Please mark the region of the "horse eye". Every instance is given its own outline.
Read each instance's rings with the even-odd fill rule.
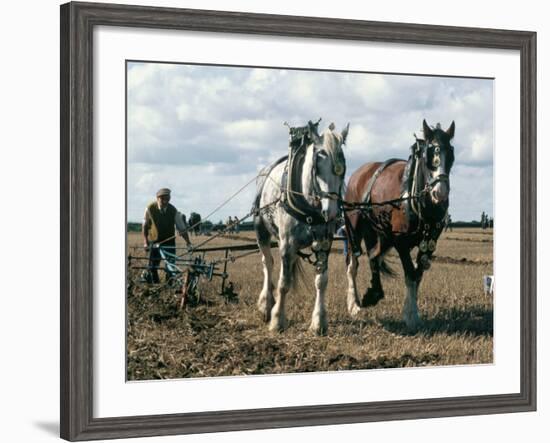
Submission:
[[[440,147],[438,146],[436,146],[434,150],[435,154],[439,154],[440,152]]]

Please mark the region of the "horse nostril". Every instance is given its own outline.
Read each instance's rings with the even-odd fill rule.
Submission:
[[[443,202],[447,200],[448,199],[448,195],[444,193],[439,191],[436,191],[432,193],[432,197],[435,203]]]

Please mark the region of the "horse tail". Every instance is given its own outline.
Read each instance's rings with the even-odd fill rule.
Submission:
[[[295,261],[293,266],[292,273],[291,288],[293,292],[299,289],[305,290],[305,292],[312,292],[314,291],[311,285],[310,280],[306,278],[306,271],[303,265],[302,260],[300,256],[298,256]]]

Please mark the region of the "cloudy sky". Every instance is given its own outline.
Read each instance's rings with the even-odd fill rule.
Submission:
[[[349,121],[350,130],[345,150],[348,176],[365,162],[384,160],[392,157],[407,158],[414,133],[420,131],[423,117],[433,126],[440,121],[445,130],[455,119],[456,129],[454,143],[456,160],[451,175],[450,211],[454,221],[479,219],[482,210],[493,214],[493,80],[358,73],[349,73],[128,62],[127,110],[128,114],[128,221],[141,221],[145,206],[153,200],[157,189],[167,187],[172,188],[172,203],[187,215],[192,211],[199,212],[203,217],[255,176],[259,169],[287,153],[288,132],[284,120],[297,127],[322,116],[321,131],[332,121],[339,131]],[[250,210],[254,196],[253,184],[212,217],[214,222],[232,215],[242,216]]]

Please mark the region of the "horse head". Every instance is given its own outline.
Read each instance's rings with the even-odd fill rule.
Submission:
[[[426,146],[426,159],[428,186],[430,197],[433,204],[440,204],[448,201],[450,189],[450,181],[449,176],[454,160],[454,148],[451,144],[455,130],[455,125],[454,120],[446,131],[442,130],[439,123],[433,129],[423,120],[423,129]]]
[[[319,139],[318,128],[321,118],[316,122],[314,123],[310,120],[306,126],[298,127],[291,127],[287,122],[283,123],[289,128],[289,145],[292,151],[299,151],[302,147],[306,147],[313,143]]]
[[[308,176],[306,179],[311,185],[304,183],[303,190],[309,190],[308,199],[312,201],[313,205],[320,208],[322,216],[327,223],[335,220],[339,215],[339,200],[342,196],[346,169],[346,164],[343,149],[349,130],[349,124],[339,133],[335,132],[335,126],[332,122],[320,137],[315,130],[311,132],[311,143],[307,149],[304,166],[304,170]]]

